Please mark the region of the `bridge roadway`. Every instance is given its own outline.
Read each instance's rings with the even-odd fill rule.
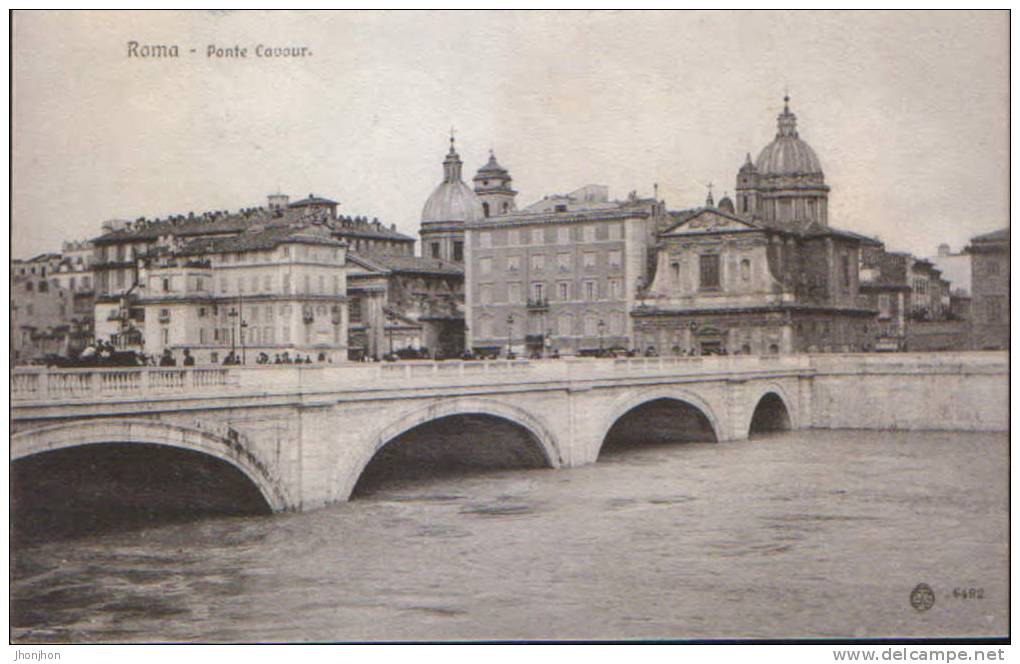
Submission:
[[[667,400],[702,413],[718,441],[747,439],[754,414],[763,400],[782,411],[790,427],[1008,430],[1008,357],[1006,353],[755,356],[442,362],[308,366],[68,369],[16,368],[11,377],[11,461],[62,448],[105,443],[163,444],[208,454],[237,467],[255,484],[273,511],[305,510],[348,499],[362,471],[380,448],[409,430],[452,415],[487,415],[505,420],[528,432],[549,466],[559,469],[594,462],[611,427],[624,415],[647,404]]]

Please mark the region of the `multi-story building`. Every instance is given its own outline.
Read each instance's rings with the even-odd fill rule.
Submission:
[[[584,195],[548,197],[521,210],[477,219],[466,224],[466,298],[468,347],[481,354],[513,353],[526,355],[591,353],[614,347],[627,347],[631,336],[631,321],[628,313],[635,303],[635,294],[647,275],[647,245],[667,213],[661,202],[632,195],[625,201],[609,201],[606,188],[590,186],[577,191]]]
[[[909,254],[888,252],[880,245],[866,245],[862,247],[860,273],[860,290],[862,305],[877,312],[874,325],[874,339],[872,349],[879,351],[900,351],[906,349],[910,300],[912,290],[907,277],[912,258]]]
[[[346,242],[335,239],[326,223],[282,223],[252,226],[240,235],[174,241],[151,250],[139,260],[139,282],[134,305],[144,310],[143,325],[144,352],[158,358],[168,350],[180,364],[185,348],[199,364],[223,362],[231,352],[242,363],[254,364],[261,357],[272,362],[281,356],[307,358],[319,362],[341,362],[347,360]]]
[[[220,211],[173,216],[160,220],[113,221],[103,224],[104,233],[93,241],[95,248],[92,266],[96,291],[95,317],[97,338],[113,341],[118,347],[142,350],[149,342],[144,338],[145,308],[137,304],[140,279],[138,259],[158,248],[198,240],[223,240],[227,244],[254,228],[315,223],[328,231],[329,237],[366,252],[385,252],[396,255],[413,255],[414,239],[396,231],[395,226],[386,226],[375,219],[338,215],[338,202],[311,194],[307,198],[291,203],[287,195],[277,193],[269,196],[266,207],[242,209],[235,213]]]
[[[440,259],[425,258],[403,254],[352,253],[348,257],[348,283],[350,326],[350,345],[353,359],[376,358],[406,350],[426,351],[432,356],[457,357],[463,352],[463,270],[461,265]]]
[[[971,338],[973,347],[977,349],[1008,349],[1010,344],[1009,286],[1010,260],[1009,252],[1010,232],[1008,228],[973,237],[965,251],[971,256],[972,266]]]
[[[754,164],[749,157],[737,174],[737,205],[726,197],[715,207],[711,194],[703,207],[677,214],[673,224],[658,234],[657,257],[653,280],[633,313],[636,345],[647,353],[776,353],[865,350],[871,346],[873,311],[859,302],[859,271],[861,248],[878,243],[874,239],[828,226],[828,188],[817,154],[798,134],[795,115],[789,111],[788,102],[779,116],[776,138],[762,150]]]
[[[70,356],[85,347],[92,335],[92,324],[91,311],[83,311],[76,293],[65,289],[38,274],[33,277],[30,272],[27,276],[17,275],[11,281],[11,364],[27,364],[41,359],[48,355]]]

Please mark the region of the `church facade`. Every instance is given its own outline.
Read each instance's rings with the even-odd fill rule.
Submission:
[[[648,354],[837,352],[871,350],[875,312],[861,303],[859,271],[862,247],[878,243],[874,239],[828,226],[828,188],[819,159],[812,148],[798,136],[796,117],[789,109],[788,101],[778,119],[777,137],[751,162],[749,155],[736,177],[736,204],[726,196],[716,206],[710,194],[704,207],[672,214],[674,222],[658,234],[654,273],[632,312],[635,347]]]

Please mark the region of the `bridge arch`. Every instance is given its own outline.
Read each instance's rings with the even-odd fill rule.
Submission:
[[[794,406],[796,402],[791,399],[787,391],[780,383],[770,382],[758,387],[752,394],[747,411],[747,417],[742,430],[749,436],[760,406],[768,405],[770,397],[776,399],[783,412],[778,415],[785,415],[786,423],[785,429],[798,429],[798,414]]]
[[[342,476],[335,499],[339,501],[347,500],[365,469],[379,450],[398,437],[422,425],[448,417],[460,415],[477,415],[495,417],[505,420],[526,430],[537,443],[538,448],[549,467],[558,468],[563,462],[559,444],[555,436],[542,420],[523,409],[497,400],[482,398],[451,398],[428,404],[408,412],[385,424],[370,434],[365,445],[359,449],[355,458],[345,464],[349,471]]]
[[[188,450],[211,456],[235,467],[247,477],[257,489],[273,512],[284,511],[290,507],[282,488],[270,475],[265,465],[238,440],[231,440],[213,432],[176,425],[160,421],[140,419],[98,419],[46,426],[19,432],[11,436],[11,462],[43,453],[82,446],[117,443],[158,445]]]
[[[593,459],[598,458],[614,424],[631,411],[643,405],[660,400],[671,400],[684,403],[698,411],[707,421],[717,441],[725,440],[724,434],[725,430],[711,405],[699,395],[687,389],[676,387],[662,386],[625,394],[611,404],[597,431],[599,436]]]

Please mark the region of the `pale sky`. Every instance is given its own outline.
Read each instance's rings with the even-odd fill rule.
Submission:
[[[441,178],[450,127],[455,125],[466,181],[486,160],[490,146],[514,179],[519,205],[590,183],[609,185],[611,197],[622,198],[631,190],[650,196],[655,182],[671,210],[702,205],[710,180],[718,198],[732,187],[747,151],[754,157],[774,137],[784,89],[788,86],[800,133],[820,157],[830,191],[830,225],[882,238],[890,248],[931,256],[941,241],[959,250],[971,235],[1008,225],[1008,12],[464,12],[292,13],[288,12],[16,12],[13,35],[13,253],[17,258],[60,249],[60,240],[96,237],[102,221],[264,205],[266,195],[279,189],[294,199],[313,193],[338,200],[342,213],[375,217],[416,238],[422,205]],[[127,41],[178,45],[182,57],[162,60],[127,58]],[[310,47],[311,58],[271,61],[252,57],[257,44]],[[209,44],[248,46],[249,59],[207,59]]]

